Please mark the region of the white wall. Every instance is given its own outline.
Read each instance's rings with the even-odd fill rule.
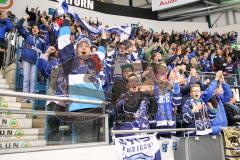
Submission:
[[[109,145],[108,146],[94,147],[79,148],[73,149],[50,150],[48,151],[31,152],[23,153],[10,154],[0,155],[0,159],[3,160],[119,160],[118,153],[116,147],[117,146]]]
[[[146,28],[152,28],[156,31],[160,32],[163,28],[166,31],[171,32],[173,28],[176,31],[182,31],[187,28],[190,31],[195,31],[197,28],[201,31],[208,31],[208,24],[206,23],[202,23],[194,22],[196,23],[184,22],[170,22],[156,21],[137,18],[132,18],[119,16],[109,15],[84,9],[75,7],[73,7],[74,11],[78,13],[83,17],[98,17],[103,24],[114,25],[124,25],[128,24],[129,25],[133,23],[136,24],[139,22]],[[57,3],[47,0],[18,0],[14,1],[14,4],[11,10],[18,16],[16,17],[21,17],[25,15],[25,9],[28,4],[29,8],[39,6],[41,10],[45,10],[47,11],[49,7],[54,8],[56,8]]]

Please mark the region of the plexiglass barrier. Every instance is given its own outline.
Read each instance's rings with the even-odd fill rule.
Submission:
[[[0,154],[22,152],[37,151],[42,150],[70,148],[104,145],[109,144],[108,123],[108,115],[104,114],[103,113],[104,108],[99,108],[87,109],[82,111],[76,112],[67,112],[67,105],[59,105],[58,103],[51,101],[46,107],[46,111],[23,109],[19,109],[10,104],[5,104],[1,101],[0,114]],[[13,96],[15,94],[21,94],[24,98],[23,93],[11,92],[11,93],[6,91],[4,95]],[[67,99],[67,103],[74,102],[82,100],[77,100],[65,98],[65,103]],[[40,96],[36,99],[42,99],[46,98],[45,95],[37,95]],[[31,97],[34,98],[35,94],[31,94]],[[55,97],[55,100],[61,98],[59,97]],[[47,96],[51,98],[54,99],[54,97]],[[91,103],[97,103],[96,101]]]

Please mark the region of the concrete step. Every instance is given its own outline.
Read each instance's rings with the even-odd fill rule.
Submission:
[[[47,115],[39,115],[27,114],[27,117],[25,118],[36,119],[45,119]]]
[[[2,78],[0,78],[0,84],[7,84],[7,80]]]
[[[0,89],[9,89],[9,85],[7,84],[0,84]]]
[[[15,88],[15,83],[9,83],[9,88],[10,90],[14,90]]]
[[[32,119],[16,119],[4,118],[0,118],[0,128],[32,128]],[[44,128],[42,127],[37,127],[40,128]]]
[[[17,98],[15,97],[1,96],[3,97],[0,97],[3,102],[7,102],[16,103],[17,102]]]
[[[14,110],[27,109],[32,109],[33,104],[29,103],[24,103],[16,102],[12,103],[14,102],[1,102],[0,105],[0,109],[10,109]]]
[[[28,135],[43,135],[44,133],[44,128],[32,128],[28,129],[0,129],[0,136],[13,136]]]
[[[33,108],[33,104],[31,103],[21,103],[21,108],[24,109],[32,109]]]
[[[2,149],[6,149],[21,148],[26,148],[35,147],[46,146],[46,141],[44,140],[30,140],[28,141],[10,141],[0,142],[0,152],[1,154],[1,152],[4,153],[4,150],[1,150]]]
[[[6,113],[0,113],[0,118],[10,118],[23,119],[27,118],[27,114],[20,114]]]
[[[19,141],[34,140],[44,140],[44,136],[42,135],[15,135],[13,136],[0,136],[0,143],[4,141]]]
[[[22,104],[20,103],[5,102],[1,102],[0,105],[0,109],[5,109],[20,110],[22,108]]]
[[[0,88],[1,91],[13,91],[13,89],[7,88]]]
[[[32,128],[45,128],[45,119],[32,119]]]

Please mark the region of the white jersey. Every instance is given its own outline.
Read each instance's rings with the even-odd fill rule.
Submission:
[[[174,160],[174,141],[173,139],[161,138],[159,142],[160,149],[161,155],[161,160]]]

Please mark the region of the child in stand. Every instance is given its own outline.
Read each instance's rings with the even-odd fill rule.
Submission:
[[[206,135],[212,132],[212,128],[210,122],[211,119],[212,121],[215,117],[217,111],[216,110],[216,109],[209,105],[208,107],[201,98],[201,89],[199,84],[196,84],[192,86],[190,90],[190,96],[191,96],[185,103],[183,107],[183,121],[187,124],[187,128],[196,128],[196,135]],[[195,133],[195,131],[190,131],[189,133],[194,135]]]

